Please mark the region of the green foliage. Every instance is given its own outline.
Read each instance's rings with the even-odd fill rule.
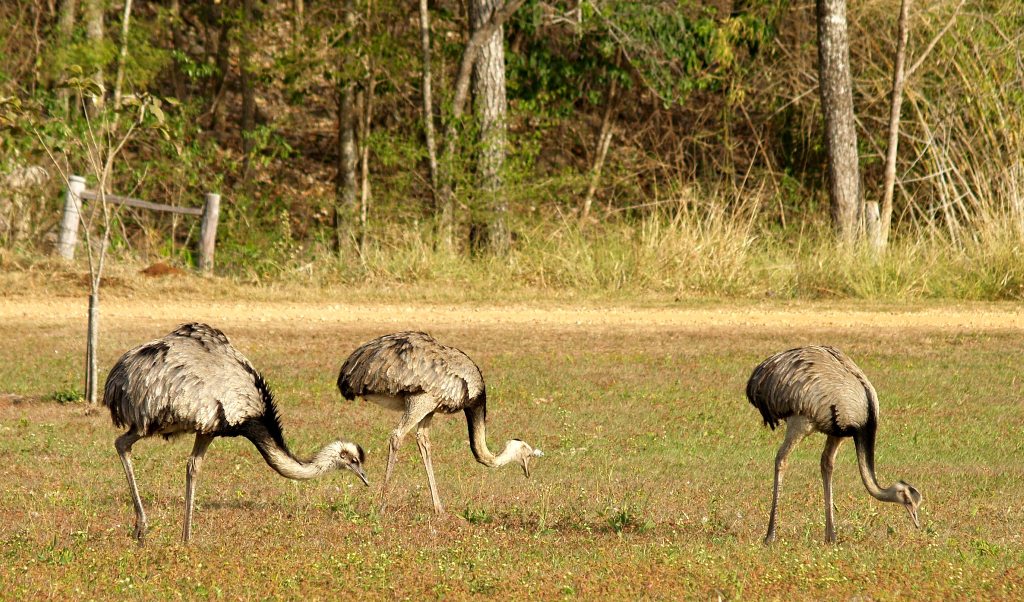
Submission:
[[[493,518],[486,509],[480,508],[473,508],[472,506],[468,506],[462,511],[461,516],[469,523],[475,525],[484,524],[492,522]]]
[[[47,397],[49,399],[58,403],[59,404],[78,403],[84,400],[84,396],[82,392],[75,387],[68,387],[54,391]]]
[[[98,43],[86,39],[84,29],[78,28],[74,33],[68,44],[54,46],[51,51],[51,55],[45,63],[49,75],[52,81],[61,82],[73,67],[77,66],[79,73],[84,72],[92,74],[111,65],[117,55],[118,50],[113,40],[106,38]]]
[[[491,200],[475,189],[479,132],[470,114],[460,126],[452,167],[456,194],[458,258],[438,252],[419,98],[419,33],[407,3],[356,0],[350,22],[345,3],[316,5],[296,32],[288,4],[256,1],[254,21],[246,23],[239,3],[182,3],[180,19],[164,5],[138,4],[133,12],[127,78],[128,106],[118,114],[108,109],[89,118],[104,135],[141,123],[111,173],[111,190],[182,206],[200,206],[204,191],[224,194],[217,269],[227,276],[258,280],[315,276],[323,282],[462,282],[480,290],[504,279],[518,286],[622,294],[631,289],[670,295],[798,296],[1020,298],[1019,252],[1022,241],[1020,199],[1023,96],[1014,32],[1024,28],[1016,2],[993,0],[976,5],[986,19],[959,18],[907,84],[892,249],[878,265],[863,251],[836,255],[829,239],[819,107],[810,74],[814,68],[813,5],[764,0],[734,2],[589,0],[582,2],[527,2],[505,26],[509,99],[507,156],[503,180],[516,242],[508,261],[469,255],[469,227],[492,218]],[[108,2],[106,43],[88,46],[80,27],[69,40],[60,40],[53,14],[34,4],[21,11],[0,5],[0,49],[11,56],[0,68],[0,149],[4,167],[49,163],[44,148],[54,151],[64,169],[80,173],[88,163],[88,125],[76,96],[98,92],[93,76],[102,67],[108,90],[116,63],[120,15]],[[375,86],[373,122],[365,140],[370,149],[370,235],[365,258],[332,249],[337,151],[337,93],[348,82],[362,99],[372,70]],[[891,9],[876,2],[850,5],[865,198],[876,196],[884,129],[895,25]],[[162,256],[189,265],[198,232],[198,220],[126,210],[118,214],[112,248],[127,257]],[[431,4],[436,125],[446,124],[452,76],[465,42],[463,6],[446,0]],[[256,126],[242,136],[237,129],[239,106],[236,55],[241,44],[252,51],[257,103]],[[594,196],[595,223],[576,224],[583,193],[588,189],[600,123],[609,105],[613,140]],[[913,39],[931,40],[945,24],[956,3],[939,4],[917,14]],[[47,198],[33,231],[48,232],[57,218],[60,199]],[[228,72],[217,73],[219,33],[230,24]],[[67,117],[62,95],[69,91],[74,107]],[[37,22],[41,46],[24,24]],[[177,106],[162,100],[172,92],[183,97]],[[955,274],[970,274],[971,282],[955,282]]]
[[[688,1],[681,6],[667,2],[651,4],[615,0],[602,4],[593,3],[594,16],[604,27],[604,33],[637,71],[643,83],[655,93],[666,106],[684,103],[692,92],[699,90],[713,90],[722,85],[727,75],[740,67],[740,47],[753,55],[770,40],[773,34],[772,21],[775,15],[762,16],[753,12],[742,12],[734,16],[721,17],[706,9],[695,10]]]
[[[638,506],[635,502],[623,501],[622,502],[608,507],[605,510],[606,519],[609,529],[616,534],[621,534],[624,532],[635,532],[642,533],[653,528],[653,522],[643,516],[643,509]]]

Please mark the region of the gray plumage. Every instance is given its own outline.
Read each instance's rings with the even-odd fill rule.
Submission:
[[[424,332],[400,332],[383,336],[363,344],[350,355],[341,368],[337,384],[343,396],[349,400],[368,394],[386,395],[396,397],[427,393],[437,401],[437,411],[444,413],[458,412],[475,405],[486,405],[484,381],[479,367],[461,350],[441,344]]]
[[[862,481],[869,493],[878,500],[903,504],[916,526],[920,526],[917,513],[922,498],[917,489],[902,481],[884,489],[877,484],[874,465],[874,446],[879,412],[877,394],[861,369],[848,357],[836,348],[827,346],[808,346],[778,353],[768,358],[755,368],[747,383],[746,394],[749,401],[760,413],[765,424],[774,430],[782,420],[788,424],[785,439],[776,456],[775,477],[772,507],[765,544],[775,540],[780,489],[788,455],[799,441],[812,432],[819,432],[828,436],[821,460],[826,519],[826,541],[835,542],[835,534],[831,484],[835,457],[843,440],[849,437],[854,439]]]
[[[110,372],[105,385],[103,403],[110,411],[114,425],[128,430],[114,442],[123,464],[136,511],[135,538],[143,544],[147,525],[134,476],[130,455],[133,444],[141,438],[158,435],[168,438],[195,433],[196,439],[186,470],[186,504],[183,538],[186,543],[190,539],[195,480],[205,451],[215,437],[244,436],[255,445],[268,464],[283,476],[294,479],[309,479],[335,469],[350,469],[366,482],[362,466],[366,455],[359,446],[351,442],[336,441],[324,447],[307,462],[295,457],[286,444],[277,407],[270,389],[263,377],[242,354],[237,351],[221,331],[205,324],[191,323],[182,325],[167,335],[129,350],[119,359]]]
[[[383,336],[363,344],[346,359],[341,368],[337,383],[340,392],[348,400],[363,398],[386,408],[402,412],[402,418],[389,439],[389,458],[380,496],[383,505],[399,447],[405,436],[415,429],[418,445],[427,474],[434,510],[439,514],[444,513],[433,474],[428,427],[435,412],[445,414],[463,411],[467,420],[471,449],[477,461],[489,467],[498,467],[513,461],[518,462],[528,477],[531,459],[544,455],[521,440],[510,440],[496,457],[486,446],[486,387],[479,367],[461,350],[441,344],[424,332],[400,332]]]

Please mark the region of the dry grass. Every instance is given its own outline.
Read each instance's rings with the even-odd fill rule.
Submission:
[[[443,499],[458,518],[434,519],[414,444],[403,448],[388,514],[375,513],[372,494],[347,473],[300,485],[275,476],[246,441],[218,440],[204,463],[192,547],[179,544],[187,441],[144,441],[136,446],[136,467],[152,527],[148,545],[140,550],[129,540],[133,516],[107,415],[85,413],[83,406],[44,400],[80,382],[82,329],[78,324],[32,319],[0,322],[0,381],[5,390],[37,400],[0,400],[0,454],[8,468],[0,496],[0,579],[5,599],[76,598],[374,599],[815,598],[1019,599],[1024,582],[1021,526],[1024,513],[1021,383],[1016,373],[1019,332],[844,329],[810,325],[797,329],[716,329],[463,326],[448,322],[431,330],[441,339],[457,343],[481,363],[489,382],[491,446],[518,436],[546,450],[530,481],[514,470],[490,471],[472,462],[460,417],[434,421],[435,466]],[[924,492],[923,530],[914,530],[902,509],[877,503],[860,486],[850,446],[841,452],[836,485],[839,546],[824,546],[818,459],[821,437],[806,441],[790,463],[778,546],[761,546],[770,494],[771,461],[780,436],[764,429],[741,393],[751,366],[771,351],[814,341],[838,344],[861,364],[879,390],[883,406],[878,465],[882,482],[905,478]],[[281,401],[289,440],[302,453],[335,436],[351,437],[367,447],[369,477],[379,484],[387,434],[397,417],[372,406],[341,402],[333,386],[333,375],[347,351],[379,331],[379,325],[340,321],[297,326],[272,320],[262,323],[235,321],[228,335],[268,376]],[[161,321],[142,318],[104,325],[101,366],[109,366],[120,352],[167,329]]]

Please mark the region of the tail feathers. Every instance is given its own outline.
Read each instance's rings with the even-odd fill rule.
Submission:
[[[757,390],[758,383],[756,378],[752,377],[748,382],[746,390],[746,394],[749,402],[756,408],[757,408],[763,419],[764,424],[774,430],[780,423],[782,419],[779,416],[775,415],[767,401]]]

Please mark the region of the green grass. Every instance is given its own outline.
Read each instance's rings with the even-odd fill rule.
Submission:
[[[516,468],[491,471],[472,461],[461,416],[435,419],[432,435],[440,494],[454,518],[435,520],[413,440],[403,447],[386,515],[377,514],[374,501],[386,454],[386,437],[398,418],[371,405],[343,402],[333,388],[334,374],[346,353],[381,329],[361,324],[295,327],[271,322],[230,329],[232,340],[266,373],[281,402],[288,440],[300,455],[339,435],[358,441],[367,449],[370,490],[346,473],[298,484],[276,476],[247,441],[218,439],[207,454],[199,484],[192,546],[180,545],[184,468],[191,441],[144,440],[135,447],[136,471],[152,528],[144,549],[129,538],[134,518],[108,415],[45,399],[54,391],[73,391],[81,376],[79,325],[0,322],[0,391],[33,397],[34,401],[0,401],[0,452],[6,471],[0,491],[0,599],[338,598],[429,599],[794,599],[1020,599],[1024,585],[1022,526],[1024,522],[1024,419],[1018,333],[830,331],[685,333],[670,330],[431,328],[435,335],[466,350],[483,366],[489,385],[489,439],[492,449],[517,436],[545,450],[528,481]],[[840,451],[835,484],[839,545],[825,546],[818,460],[824,438],[810,437],[793,453],[784,492],[778,545],[761,545],[770,501],[772,460],[782,435],[765,429],[742,393],[750,368],[772,351],[813,341],[835,343],[857,360],[879,391],[882,407],[877,463],[880,481],[907,480],[923,491],[922,530],[915,530],[902,509],[870,498],[859,481],[851,443]],[[107,369],[123,350],[153,336],[156,325],[142,319],[104,325],[101,365]]]

